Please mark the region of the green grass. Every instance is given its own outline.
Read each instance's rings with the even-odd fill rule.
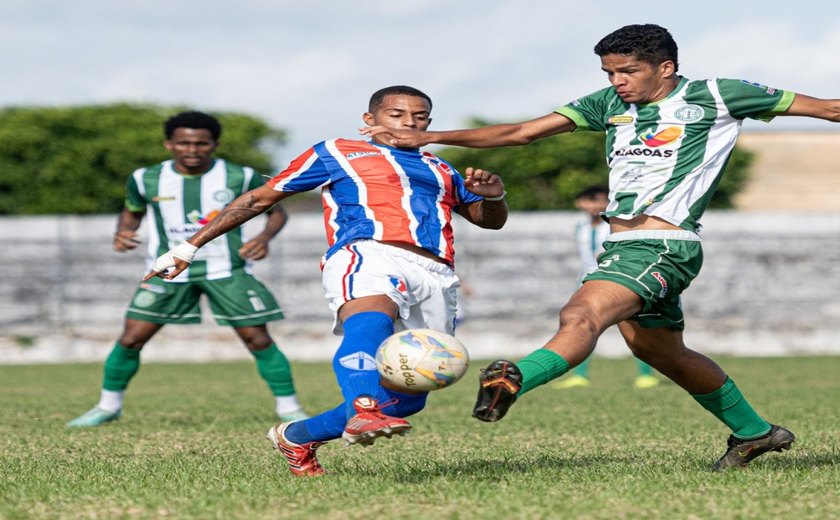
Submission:
[[[605,518],[840,518],[840,357],[762,359],[730,358],[721,362],[760,412],[796,432],[799,437],[792,451],[764,456],[749,468],[720,474],[709,471],[710,464],[723,452],[728,431],[672,383],[642,391],[631,388],[635,367],[629,359],[593,361],[593,387],[560,391],[545,386],[525,396],[501,423],[487,424],[470,419],[478,361],[460,384],[430,396],[428,408],[411,420],[415,429],[408,437],[382,441],[370,448],[346,448],[337,441],[321,448],[319,458],[330,474],[318,479],[294,479],[263,436],[273,421],[273,400],[249,362],[190,365],[145,364],[131,387],[122,419],[103,428],[68,430],[63,424],[96,402],[101,369],[100,365],[0,366],[0,518],[412,518]],[[339,394],[328,364],[296,364],[299,393],[311,412],[337,404]]]

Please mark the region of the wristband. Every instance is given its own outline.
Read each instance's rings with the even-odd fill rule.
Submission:
[[[501,195],[493,197],[484,197],[484,200],[494,202],[500,201],[504,199],[506,195],[506,191],[504,191]]]

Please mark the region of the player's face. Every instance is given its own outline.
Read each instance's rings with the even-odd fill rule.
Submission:
[[[382,103],[372,112],[368,112],[363,115],[364,122],[369,126],[382,126],[386,128],[399,129],[426,130],[431,122],[430,112],[431,108],[428,101],[424,98],[415,96],[398,94],[392,94],[384,97]],[[372,139],[386,145],[390,137],[386,134],[378,134]]]
[[[673,61],[668,61],[655,65],[639,60],[634,55],[614,54],[609,54],[601,57],[602,70],[607,73],[609,81],[623,101],[627,103],[645,104],[664,99],[671,91],[675,85],[676,79]]]
[[[599,216],[601,212],[605,211],[608,205],[608,197],[604,194],[598,194],[592,197],[581,197],[575,201],[575,206],[582,211],[594,218]]]
[[[212,162],[214,153],[219,143],[214,140],[210,131],[206,129],[196,129],[179,127],[174,130],[170,139],[165,141],[165,146],[172,154],[177,170],[183,173],[189,173],[193,174],[206,172]]]

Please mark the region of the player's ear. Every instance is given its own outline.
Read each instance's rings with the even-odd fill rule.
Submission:
[[[374,122],[375,123],[373,114],[371,112],[367,112],[363,114],[363,121],[366,125],[370,126],[374,126]]]
[[[174,145],[171,140],[168,140],[168,139],[164,141],[164,145],[167,150],[171,152],[174,152]]]
[[[666,60],[659,65],[659,69],[662,77],[667,78],[671,76],[675,73],[675,67],[674,62],[670,60]]]

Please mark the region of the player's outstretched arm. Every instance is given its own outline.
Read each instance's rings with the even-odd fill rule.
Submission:
[[[500,177],[485,170],[469,167],[464,170],[465,176],[464,184],[467,190],[477,195],[485,197],[483,200],[460,206],[459,213],[470,222],[483,228],[490,229],[501,229],[506,222],[508,214],[508,208],[504,198],[506,193],[504,189],[504,185]]]
[[[794,99],[788,110],[780,115],[791,116],[803,116],[817,118],[835,122],[840,122],[840,99],[820,99],[800,94],[796,94]]]
[[[197,250],[208,242],[237,227],[271,208],[281,200],[293,194],[292,192],[279,192],[265,184],[242,195],[229,204],[225,209],[191,237],[157,259],[154,263],[151,271],[145,276],[144,281],[156,276],[171,280],[175,278],[189,266]]]
[[[407,129],[395,129],[378,126],[360,128],[360,134],[371,137],[385,133],[391,137],[387,141],[392,147],[417,148],[429,144],[441,144],[477,148],[488,148],[504,146],[524,145],[538,139],[574,130],[576,126],[570,119],[557,113],[552,113],[542,117],[521,123],[491,125],[479,128],[443,131],[419,131]]]

